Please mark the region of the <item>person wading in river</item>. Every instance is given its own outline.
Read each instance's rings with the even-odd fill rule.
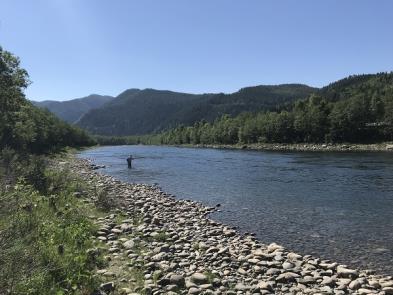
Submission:
[[[129,157],[127,159],[128,168],[131,169],[132,167],[132,162],[133,158],[132,155],[129,155]]]

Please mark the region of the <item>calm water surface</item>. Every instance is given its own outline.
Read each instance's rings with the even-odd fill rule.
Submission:
[[[128,182],[156,184],[164,190],[180,198],[197,200],[207,205],[221,204],[221,212],[213,213],[212,218],[237,227],[243,232],[254,232],[261,241],[266,243],[277,242],[296,252],[315,255],[357,267],[375,269],[386,274],[393,275],[393,154],[385,153],[295,153],[225,150],[146,146],[111,146],[87,150],[81,153],[80,157],[92,159],[96,164],[106,165],[102,172]],[[133,161],[133,169],[127,169],[126,157],[130,154],[140,158]]]

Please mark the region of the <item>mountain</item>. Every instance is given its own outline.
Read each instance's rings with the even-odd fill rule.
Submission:
[[[233,117],[223,116],[212,123],[200,122],[189,127],[180,126],[157,135],[145,136],[140,140],[154,143],[175,144],[234,144],[267,143],[372,143],[385,142],[393,140],[393,72],[368,75],[349,76],[320,89],[305,99],[301,99],[282,109],[275,112],[254,112]]]
[[[340,100],[344,100],[357,95],[367,96],[370,98],[374,96],[381,97],[387,94],[392,92],[393,72],[381,73],[374,74],[352,75],[345,78],[334,82],[320,89],[318,94],[327,99],[334,102]]]
[[[212,121],[224,114],[236,115],[245,111],[258,111],[275,110],[302,98],[305,98],[319,89],[300,84],[285,84],[283,85],[246,87],[232,94],[193,94],[174,92],[165,90],[143,89],[145,90],[131,89],[125,91],[108,103],[98,108],[89,111],[77,121],[77,125],[95,134],[108,135],[131,135],[153,133],[174,127],[180,124],[189,125],[202,120]]]
[[[82,116],[89,111],[100,107],[106,103],[114,99],[110,96],[105,96],[93,94],[86,97],[65,101],[54,101],[50,100],[44,101],[32,101],[33,104],[42,108],[46,108],[60,118],[69,123],[75,123]]]
[[[150,89],[139,90],[135,89],[130,89],[122,93],[109,103],[100,108],[92,110],[83,116],[77,123],[81,127],[88,130],[92,133],[110,135],[114,134],[119,135],[140,134],[158,131],[178,123],[175,119],[174,114],[178,113],[189,104],[193,104],[203,96],[198,95]]]

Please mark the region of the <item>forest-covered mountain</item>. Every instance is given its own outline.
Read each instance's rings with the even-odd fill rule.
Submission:
[[[212,121],[225,113],[234,116],[243,112],[276,110],[290,104],[296,100],[307,97],[318,89],[300,84],[287,84],[283,85],[246,87],[232,94],[192,94],[150,89],[130,89],[124,92],[108,103],[99,108],[89,111],[76,123],[81,127],[95,134],[108,135],[131,135],[153,133],[172,128],[180,124],[191,125],[200,120]]]
[[[69,123],[74,123],[80,119],[84,114],[93,109],[101,107],[104,104],[112,100],[114,98],[110,96],[105,96],[93,94],[86,97],[64,101],[56,101],[52,100],[40,101],[32,101],[33,104],[42,108],[46,108],[47,109],[61,119]]]
[[[361,143],[393,140],[393,73],[378,73],[380,74],[351,76],[333,83],[311,94],[308,98],[297,101],[289,108],[274,112],[245,113],[235,117],[223,116],[212,123],[206,122],[198,122],[191,126],[181,126],[158,135],[153,139],[157,142],[168,144],[181,144],[185,143],[200,144],[225,144],[271,142],[282,143],[310,142],[314,143],[329,142],[356,142]]]
[[[150,89],[129,89],[114,98],[105,97],[106,102],[99,106],[88,111],[75,123],[93,134],[117,136],[152,134],[160,134],[160,141],[164,143],[214,143],[295,142],[341,142],[345,141],[360,142],[392,139],[393,109],[393,73],[379,73],[377,74],[355,75],[339,80],[319,89],[300,84],[286,84],[282,85],[246,87],[232,94],[192,94]],[[90,96],[91,101],[103,97]]]

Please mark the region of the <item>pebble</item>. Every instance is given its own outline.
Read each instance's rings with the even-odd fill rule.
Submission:
[[[338,266],[337,269],[337,274],[339,277],[350,278],[356,278],[358,276],[358,272],[356,270],[345,268],[347,267],[342,266]]]
[[[119,290],[127,295],[133,292],[141,292],[145,294],[301,294],[332,294],[337,295],[350,293],[363,294],[380,294],[393,295],[393,278],[375,275],[372,271],[350,269],[344,265],[310,256],[294,253],[275,243],[267,245],[263,244],[250,234],[241,235],[234,229],[209,219],[206,215],[218,208],[206,207],[195,201],[175,199],[158,188],[142,184],[131,184],[123,183],[111,177],[97,173],[86,160],[76,160],[74,170],[94,186],[106,188],[109,194],[117,197],[112,202],[118,202],[118,209],[112,214],[102,217],[95,218],[98,230],[96,234],[97,243],[105,245],[106,258],[109,264],[107,268],[96,271],[101,277],[110,276],[115,281],[102,284],[99,288],[106,293],[114,291],[116,286],[123,286],[125,275],[131,270],[140,270],[143,265],[144,287],[138,289],[124,288]],[[124,269],[118,269],[115,274],[111,268],[112,264],[117,265],[124,261]],[[85,193],[79,198],[94,198],[94,194]]]
[[[207,283],[208,281],[208,280],[207,276],[201,273],[194,273],[191,277],[191,281],[196,284],[200,285],[201,284]]]

